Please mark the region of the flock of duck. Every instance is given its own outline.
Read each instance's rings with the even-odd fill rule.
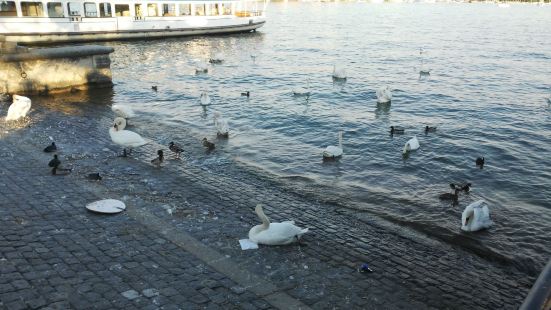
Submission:
[[[271,223],[263,211],[262,205],[257,205],[255,211],[263,224],[252,227],[249,233],[249,239],[257,244],[278,245],[288,244],[299,240],[299,237],[308,232],[308,228],[304,229],[297,226],[291,220],[280,223]],[[137,133],[126,129],[128,119],[135,117],[135,113],[130,106],[115,104],[111,107],[115,115],[113,124],[109,129],[109,135],[114,143],[123,147],[122,157],[126,157],[133,149],[149,143]],[[493,223],[490,219],[488,206],[482,199],[467,206],[462,214],[461,230],[474,231],[490,227]],[[13,95],[13,101],[8,110],[6,121],[17,120],[26,116],[31,107],[31,100],[25,96]],[[323,160],[337,160],[342,157],[343,153],[342,141],[343,131],[338,131],[338,146],[329,145],[322,152]],[[229,138],[229,126],[227,120],[217,111],[212,114],[217,137],[222,138]],[[450,184],[453,193],[444,193],[438,197],[442,200],[450,200],[457,203],[460,192],[468,193],[472,184],[468,183],[463,185]],[[52,169],[52,175],[61,175],[70,173],[72,169],[63,167],[56,153],[48,164]],[[392,100],[392,92],[390,87],[386,86],[376,91],[377,100],[378,104],[389,104]],[[402,151],[404,155],[419,148],[420,144],[415,135],[405,143]],[[346,69],[334,64],[332,77],[337,80],[347,80]],[[305,87],[293,89],[293,95],[310,97],[311,93],[308,79]],[[184,149],[174,142],[169,142],[168,149],[179,159]],[[157,155],[150,163],[156,167],[161,167],[164,160],[164,150],[158,150]],[[200,96],[201,106],[209,106],[211,101],[207,92],[203,91]],[[215,144],[204,137],[201,144],[209,151],[215,150]],[[397,126],[390,126],[390,134],[404,134],[405,128]],[[212,64],[219,64],[223,62],[223,56],[218,53],[208,61]],[[206,62],[197,66],[195,70],[197,74],[209,72]],[[57,145],[53,142],[43,150],[49,153],[57,151]],[[87,178],[93,180],[101,180],[99,173],[88,174]],[[426,125],[424,129],[425,134],[436,131],[436,127]],[[476,163],[481,169],[484,165],[484,157],[478,157]],[[422,67],[420,71],[421,76],[429,75],[431,71]],[[241,93],[242,96],[250,97],[250,91]],[[152,86],[152,90],[157,91],[157,86]],[[254,61],[257,55],[251,55]]]

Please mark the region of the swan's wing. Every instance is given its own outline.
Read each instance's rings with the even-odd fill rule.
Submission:
[[[147,141],[143,139],[140,135],[134,132],[127,130],[122,130],[118,131],[110,131],[112,140],[117,144],[122,145],[128,147],[136,147],[141,146],[147,144]]]

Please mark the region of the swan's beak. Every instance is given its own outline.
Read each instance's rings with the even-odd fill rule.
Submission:
[[[117,130],[118,130],[118,125],[116,124],[115,123],[113,127]]]

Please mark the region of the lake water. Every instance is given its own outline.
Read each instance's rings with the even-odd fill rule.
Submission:
[[[534,275],[549,260],[551,249],[551,108],[546,100],[551,94],[551,7],[512,5],[508,10],[492,4],[446,4],[438,5],[343,3],[274,3],[269,5],[269,22],[257,32],[238,35],[108,43],[117,49],[111,58],[115,85],[113,102],[130,104],[141,113],[140,133],[147,137],[148,127],[162,130],[173,137],[185,132],[200,140],[205,136],[215,140],[211,111],[218,110],[230,121],[231,136],[227,143],[221,143],[214,154],[197,153],[192,163],[214,169],[224,162],[269,176],[277,183],[311,190],[322,196],[335,197],[343,207],[357,210],[358,215],[375,215],[468,249],[490,258],[511,263]],[[488,231],[467,234],[460,231],[461,213],[465,206],[479,199],[488,201],[495,225]],[[450,182],[471,182],[472,193],[460,195],[458,206],[438,200],[438,195],[448,191]],[[321,154],[326,145],[336,145],[338,130],[344,131],[342,160],[323,164]],[[222,65],[209,66],[209,74],[195,75],[194,66],[216,52],[222,52],[226,58]],[[394,96],[390,107],[377,105],[375,90],[386,85],[392,87]],[[404,143],[416,134],[422,146],[405,160],[401,153]],[[346,83],[334,82],[331,77],[333,64],[345,65],[348,76]],[[306,85],[308,79],[312,93],[308,100],[292,96],[292,88]],[[198,104],[201,89],[208,89],[214,105],[205,110]],[[423,57],[426,67],[432,70],[429,78],[419,78],[420,47],[426,51]],[[390,125],[405,126],[406,135],[389,136]],[[475,167],[475,158],[485,156],[484,170]],[[437,126],[437,132],[424,135],[424,125]],[[251,91],[250,99],[240,96],[241,91]],[[158,85],[158,93],[151,90],[151,85]]]

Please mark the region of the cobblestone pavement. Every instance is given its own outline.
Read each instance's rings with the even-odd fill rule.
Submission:
[[[205,155],[198,139],[184,131],[176,137],[169,137],[157,127],[131,120],[135,130],[156,140],[134,152],[131,158],[117,158],[115,152],[121,150],[111,142],[107,131],[113,118],[108,106],[91,104],[55,108],[33,103],[30,127],[14,128],[0,120],[0,272],[0,306],[7,309],[48,308],[200,309],[232,308],[243,309],[293,308],[334,309],[371,308],[384,309],[517,309],[535,279],[511,266],[495,262],[387,222],[281,188],[257,175],[209,169],[205,162],[216,161],[216,167],[232,166],[219,153]],[[247,237],[250,227],[260,222],[252,210],[258,202],[264,203],[267,215],[274,221],[295,220],[299,226],[311,228],[300,246],[262,247],[257,250],[241,251],[237,240]],[[122,199],[127,205],[127,211],[112,217],[88,213],[84,208],[87,203],[104,198]],[[172,139],[182,144],[186,152],[181,160],[168,159],[162,168],[155,168],[149,162],[160,147]],[[55,138],[61,160],[75,170],[68,176],[51,176],[47,164],[52,156],[41,151],[50,142],[49,135]],[[102,181],[87,181],[85,175],[99,171],[104,177]],[[357,273],[357,267],[364,262],[369,263],[374,273]],[[224,152],[222,144],[216,152]]]

